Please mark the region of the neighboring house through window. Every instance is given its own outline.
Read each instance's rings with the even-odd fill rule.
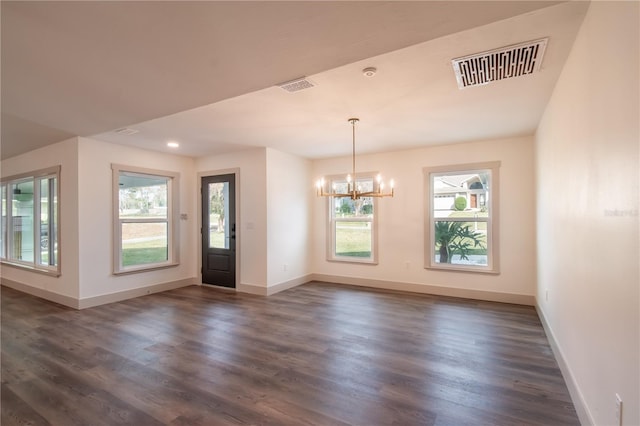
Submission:
[[[430,268],[499,273],[498,242],[498,214],[499,162],[491,162],[427,168],[424,169],[427,192],[425,234],[425,267]]]

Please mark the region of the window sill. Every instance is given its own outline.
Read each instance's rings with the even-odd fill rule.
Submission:
[[[39,268],[31,265],[14,262],[4,260],[0,262],[1,266],[7,266],[28,271],[45,275],[57,278],[61,276],[61,272],[58,270]]]
[[[147,272],[164,269],[176,267],[180,265],[180,263],[170,263],[166,264],[157,265],[141,267],[115,271],[114,270],[113,275],[126,275],[138,273]]]
[[[491,269],[487,267],[479,267],[460,265],[442,265],[439,264],[435,265],[427,265],[423,268],[436,271],[466,272],[464,273],[476,273],[494,275],[499,275],[500,271],[496,269]]]
[[[377,260],[361,260],[349,259],[335,258],[331,258],[326,260],[329,262],[354,264],[369,265],[378,265],[378,264]]]

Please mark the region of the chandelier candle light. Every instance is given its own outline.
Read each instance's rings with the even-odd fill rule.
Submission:
[[[359,119],[357,118],[351,118],[347,120],[352,124],[352,174],[348,174],[346,178],[347,184],[347,188],[346,192],[336,192],[336,188],[334,184],[330,191],[325,191],[325,182],[324,177],[317,181],[316,186],[318,196],[343,198],[347,197],[356,200],[365,197],[375,197],[379,198],[386,197],[394,197],[394,181],[390,180],[390,192],[384,192],[385,185],[381,178],[380,174],[377,175],[372,191],[363,192],[357,182],[355,155],[355,126]]]

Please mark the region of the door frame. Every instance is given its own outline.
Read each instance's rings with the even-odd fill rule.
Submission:
[[[202,281],[202,259],[203,255],[202,251],[202,195],[202,178],[221,175],[234,174],[235,178],[235,209],[236,237],[235,242],[236,246],[235,255],[235,288],[231,288],[206,284],[206,285],[222,289],[226,289],[232,291],[236,291],[240,282],[241,268],[241,237],[240,214],[241,205],[240,200],[240,168],[231,168],[227,169],[221,169],[205,171],[197,173],[197,220],[196,235],[200,236],[197,240],[198,250],[198,256],[197,273],[199,285],[205,285]]]

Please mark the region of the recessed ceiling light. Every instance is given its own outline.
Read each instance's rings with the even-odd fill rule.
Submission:
[[[167,141],[167,146],[171,148],[178,148],[180,146],[178,142],[172,141],[168,142]]]

